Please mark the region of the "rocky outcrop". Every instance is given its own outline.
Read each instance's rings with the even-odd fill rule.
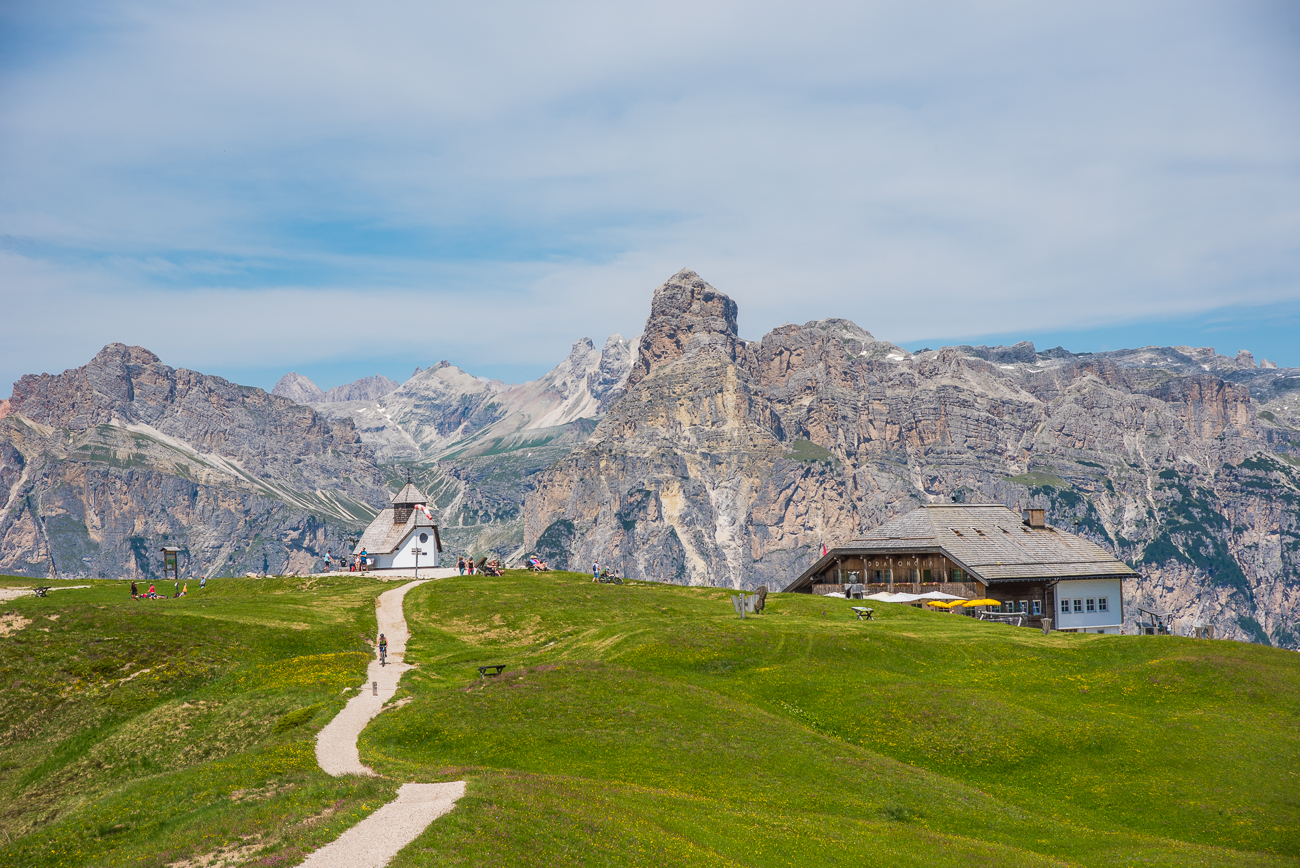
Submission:
[[[657,289],[626,389],[586,442],[540,475],[524,509],[524,540],[576,565],[608,560],[635,577],[734,587],[783,586],[815,558],[820,545],[845,541],[921,503],[955,498],[1043,506],[1054,521],[1099,541],[1140,569],[1144,578],[1132,588],[1132,599],[1175,610],[1182,622],[1200,618],[1219,625],[1220,634],[1294,645],[1300,613],[1300,579],[1294,505],[1300,474],[1287,451],[1288,373],[1257,368],[1243,355],[1228,359],[1207,348],[1148,348],[1111,354],[1037,353],[1028,341],[1011,347],[959,347],[911,354],[842,319],[781,326],[754,343],[737,338],[735,303],[691,272],[682,271]]]
[[[270,394],[303,404],[325,400],[325,393],[309,378],[291,371],[279,379]]]
[[[398,384],[381,375],[370,376],[323,391],[310,379],[295,372],[290,372],[282,377],[273,388],[271,394],[302,404],[321,403],[336,403],[354,401],[376,401],[400,387]],[[417,367],[415,374],[421,372]]]
[[[332,403],[351,401],[375,401],[398,389],[400,385],[381,375],[376,375],[363,378],[347,384],[334,387],[325,392],[321,398],[315,400]]]
[[[682,270],[654,291],[651,306],[651,315],[639,343],[637,354],[627,380],[627,389],[633,388],[658,368],[691,353],[711,347],[733,360],[739,343],[737,336],[737,306],[733,300],[711,287],[690,270]]]
[[[16,384],[6,417],[0,421],[0,572],[41,575],[151,575],[161,543],[184,548],[192,575],[256,571],[300,571],[315,565],[328,547],[340,551],[344,537],[385,503],[386,493],[372,453],[348,420],[328,418],[290,400],[193,371],[169,368],[144,348],[110,344],[87,365],[58,375],[25,376]]]

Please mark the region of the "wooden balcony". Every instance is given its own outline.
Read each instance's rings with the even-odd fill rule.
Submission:
[[[884,583],[873,583],[865,584],[865,592],[868,596],[883,592],[922,594],[938,591],[967,599],[978,599],[986,594],[981,584],[970,582],[936,582],[926,583],[896,582],[891,586]],[[812,591],[816,595],[835,594],[843,595],[846,585],[842,584],[813,584]]]

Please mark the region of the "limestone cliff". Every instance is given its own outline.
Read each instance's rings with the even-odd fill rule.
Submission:
[[[542,473],[524,508],[524,544],[578,567],[597,559],[621,565],[634,577],[735,587],[783,586],[814,559],[818,546],[847,540],[920,503],[954,498],[1046,507],[1053,522],[1105,544],[1144,573],[1129,599],[1173,610],[1183,624],[1201,617],[1227,635],[1296,647],[1300,606],[1300,463],[1291,453],[1295,372],[1255,368],[1249,354],[1226,358],[1207,348],[1151,348],[1090,356],[1055,350],[1039,354],[1028,342],[1011,347],[964,347],[909,353],[842,319],[783,326],[752,343],[737,337],[735,302],[687,270],[658,287],[626,388],[587,442]]]
[[[341,552],[344,538],[385,503],[386,492],[371,450],[361,441],[350,421],[325,417],[292,401],[193,371],[169,368],[144,348],[109,344],[88,365],[56,375],[23,376],[0,412],[0,572],[42,576],[151,576],[157,567],[159,545],[181,546],[190,576],[256,572],[300,572],[315,568],[327,548]]]

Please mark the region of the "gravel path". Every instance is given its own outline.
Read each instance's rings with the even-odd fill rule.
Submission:
[[[379,632],[384,633],[388,640],[388,665],[382,667],[377,658],[370,663],[366,681],[359,695],[352,698],[344,709],[318,735],[316,753],[319,766],[331,776],[350,774],[375,775],[373,771],[361,763],[357,747],[357,738],[368,723],[394,694],[401,675],[412,667],[404,663],[404,652],[409,634],[402,608],[402,601],[407,592],[426,580],[409,582],[378,597],[376,605]],[[376,696],[374,688],[376,683],[379,688]]]
[[[311,868],[382,868],[404,847],[416,838],[434,819],[449,811],[464,793],[465,781],[429,784],[407,783],[399,789],[397,799],[387,804],[329,844],[311,854],[301,865]],[[402,673],[412,668],[403,662],[408,633],[401,602],[408,591],[425,581],[410,582],[379,596],[376,602],[378,626],[388,639],[388,665],[381,667],[377,658],[371,662],[363,689],[318,735],[316,753],[321,769],[334,776],[350,774],[375,775],[374,771],[361,763],[356,740],[370,720],[382,710],[383,704],[393,696]],[[372,687],[376,682],[378,686],[378,696]]]
[[[382,868],[404,847],[416,838],[434,819],[449,811],[464,793],[466,783],[458,781],[432,784],[405,784],[400,788],[397,799],[389,803],[343,834],[331,844],[312,853],[301,865],[305,868]]]

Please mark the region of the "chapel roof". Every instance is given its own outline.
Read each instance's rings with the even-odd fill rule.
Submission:
[[[428,500],[409,480],[398,493],[392,497],[391,504],[398,505],[428,504]]]
[[[403,523],[395,521],[396,510],[392,507],[382,510],[366,529],[353,551],[354,555],[365,551],[371,555],[392,554],[412,532],[420,528],[432,528],[441,551],[440,537],[436,523],[428,518],[421,510],[413,510]]]

